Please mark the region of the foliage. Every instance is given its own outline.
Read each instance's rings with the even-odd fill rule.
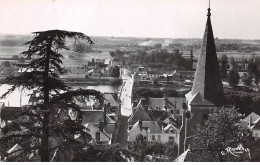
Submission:
[[[148,100],[150,96],[151,97],[160,98],[167,96],[168,97],[179,97],[184,96],[184,94],[188,93],[186,92],[183,94],[179,93],[174,89],[166,88],[161,90],[159,89],[150,88],[146,88],[138,87],[140,88],[135,88],[133,91],[133,96],[134,100],[139,100],[140,98],[144,98]]]
[[[177,156],[178,149],[176,143],[175,143],[172,141],[166,142],[168,143],[154,142],[147,142],[143,135],[141,134],[140,134],[136,136],[136,140],[134,142],[130,142],[128,145],[128,150],[132,152],[137,153],[138,156],[139,154],[138,161],[154,161],[158,162],[173,161]]]
[[[234,57],[231,57],[230,59],[231,69],[237,70],[238,68],[237,62],[235,61]]]
[[[136,153],[133,153],[121,147],[117,144],[115,145],[91,145],[89,146],[85,149],[78,153],[73,161],[82,162],[120,162],[133,161],[137,157]]]
[[[136,140],[132,143],[130,143],[128,147],[130,151],[135,152],[138,156],[138,161],[144,162],[143,161],[145,157],[148,144],[146,140],[146,138],[145,140],[142,134],[138,134],[136,137]]]
[[[241,79],[243,81],[244,85],[248,86],[252,85],[252,76],[245,73]]]
[[[155,85],[158,85],[158,78],[153,78],[152,82],[154,86]]]
[[[72,47],[74,48],[72,50],[76,52],[82,53],[86,53],[91,52],[93,51],[91,47],[92,46],[87,45],[89,44],[81,43],[73,43]]]
[[[221,61],[220,69],[220,73],[222,80],[226,80],[227,78],[227,73],[228,61],[228,57],[226,55],[222,55],[221,59],[220,63]]]
[[[3,64],[3,66],[7,68],[10,67],[11,67],[11,65],[9,61],[4,61]]]
[[[113,68],[112,66],[111,75],[113,77],[114,77],[118,78],[120,75],[120,68],[118,66],[114,66]]]
[[[25,89],[32,91],[34,96],[37,96],[37,104],[24,109],[20,113],[16,114],[10,125],[8,123],[5,127],[11,127],[0,140],[1,145],[4,144],[10,144],[5,150],[9,149],[16,143],[9,143],[16,139],[20,140],[19,144],[30,143],[24,148],[29,151],[39,151],[41,157],[41,161],[50,161],[49,157],[51,152],[57,148],[61,149],[78,150],[79,146],[84,147],[89,140],[89,136],[85,133],[84,128],[80,123],[67,119],[65,121],[64,117],[68,117],[68,110],[80,111],[80,108],[76,102],[85,102],[91,99],[103,99],[103,98],[100,92],[93,90],[85,90],[81,89],[75,90],[65,84],[59,77],[57,73],[64,73],[65,71],[62,66],[62,61],[63,55],[58,52],[60,49],[69,50],[66,44],[66,39],[68,38],[77,40],[84,40],[91,44],[93,43],[91,39],[82,33],[57,30],[49,30],[51,31],[34,32],[35,37],[24,45],[28,46],[28,50],[21,53],[21,56],[25,57],[25,59],[33,59],[28,63],[17,65],[25,70],[23,73],[6,78],[6,82],[13,84],[12,88],[8,92],[1,96],[1,99],[5,97],[16,89],[24,90]],[[81,143],[74,140],[74,136],[76,133],[81,135],[85,140]],[[12,127],[16,122],[19,127]],[[26,137],[25,141],[21,140]]]
[[[237,70],[235,69],[231,69],[228,74],[227,80],[230,86],[235,87],[238,85],[240,77],[239,78],[239,74]]]
[[[224,90],[224,94],[227,100],[227,102],[234,106],[238,109],[239,113],[247,115],[251,113],[252,112],[256,112],[260,107],[260,97],[259,93],[254,92],[250,91],[238,91],[237,87],[235,90],[230,89],[226,89]]]
[[[19,59],[19,56],[18,55],[14,55],[13,54],[12,59],[17,59],[15,60]]]
[[[255,78],[255,84],[258,85],[259,77],[260,77],[260,73],[257,67],[259,65],[260,61],[260,60],[257,56],[257,58],[252,58],[249,63],[248,66],[248,71],[247,71],[249,75]]]
[[[162,65],[166,66],[165,65],[169,66],[173,69],[190,69],[191,65],[191,61],[186,59],[183,57],[181,52],[177,49],[170,53],[165,49],[161,49],[161,48],[160,44],[158,44],[153,47],[151,51],[148,52],[145,48],[136,50],[131,52],[129,51],[122,51],[118,50],[114,51],[110,51],[110,56],[121,61],[131,64],[135,63],[136,64],[143,64],[150,65],[154,64],[158,65],[158,64]]]
[[[140,98],[144,98],[148,100],[150,96],[151,97],[163,97],[163,95],[161,91],[162,90],[157,89],[141,88],[136,88],[138,89],[134,89],[133,94],[134,101],[135,100],[139,100]]]
[[[254,140],[252,133],[249,128],[245,128],[241,127],[238,123],[239,123],[242,117],[235,108],[224,107],[220,108],[213,108],[210,113],[207,121],[198,126],[197,133],[194,138],[194,145],[198,148],[202,149],[207,152],[210,158],[198,160],[201,161],[209,161],[209,159],[213,159],[215,161],[237,161],[236,157],[233,156],[228,153],[223,155],[220,151],[224,151],[228,147],[236,148],[238,145],[242,144],[244,148],[250,148]],[[204,158],[202,157],[196,157],[199,158]]]
[[[166,146],[165,149],[164,154],[168,157],[169,161],[172,161],[177,158],[178,154],[178,148],[177,144],[173,141],[169,141],[164,145]]]
[[[113,85],[121,85],[122,83],[122,79],[114,78],[112,79],[110,79],[110,84]]]
[[[250,161],[257,162],[259,162],[260,160],[259,154],[260,150],[260,139],[257,139],[253,144],[251,148],[250,147],[251,159]]]

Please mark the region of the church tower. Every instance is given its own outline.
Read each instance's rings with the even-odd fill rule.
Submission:
[[[185,95],[187,102],[188,107],[187,112],[191,115],[186,115],[187,119],[186,117],[184,120],[185,131],[184,144],[186,150],[188,146],[193,147],[193,137],[196,133],[198,124],[202,124],[203,121],[207,119],[208,115],[210,109],[216,106],[220,106],[225,105],[226,100],[224,96],[223,87],[220,75],[219,67],[215,45],[213,33],[210,16],[211,16],[210,9],[208,7],[207,21],[202,43],[201,51],[198,62],[196,70],[195,77],[191,91]]]

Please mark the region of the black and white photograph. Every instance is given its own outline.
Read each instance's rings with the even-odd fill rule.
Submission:
[[[158,162],[260,162],[260,15],[260,0],[254,0],[0,0],[0,163],[13,162]]]

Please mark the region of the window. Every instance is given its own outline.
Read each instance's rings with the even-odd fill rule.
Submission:
[[[255,133],[255,137],[258,138],[258,133]]]
[[[174,137],[173,136],[169,136],[169,141],[174,141]]]
[[[155,135],[152,135],[152,141],[155,141]]]
[[[161,141],[161,135],[156,136],[158,137],[158,141]]]

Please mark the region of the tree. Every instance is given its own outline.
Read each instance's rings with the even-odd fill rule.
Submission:
[[[242,80],[244,84],[244,85],[248,86],[252,85],[252,79],[253,77],[252,76],[245,73],[242,78]]]
[[[91,62],[95,64],[95,59],[93,57]]]
[[[231,65],[231,69],[233,69],[237,70],[238,68],[237,69],[237,64],[233,56],[232,58],[231,56],[230,61]]]
[[[170,140],[172,141],[168,141],[165,145],[166,147],[164,153],[169,159],[169,161],[173,161],[175,158],[176,160],[176,158],[178,154],[178,147],[177,145],[174,141]]]
[[[9,68],[7,67],[11,67],[11,65],[9,61],[4,61],[3,63],[4,67]]]
[[[235,87],[238,85],[240,77],[239,78],[239,74],[236,69],[231,69],[228,74],[227,80],[228,80],[230,86]]]
[[[193,60],[194,62],[193,57],[193,49],[191,49],[190,56],[190,69],[193,70]]]
[[[208,161],[212,160],[217,161],[235,161],[236,157],[229,155],[231,153],[223,153],[227,147],[235,148],[239,145],[241,145],[245,148],[250,148],[254,140],[252,133],[249,128],[245,128],[239,125],[240,120],[241,122],[242,115],[239,114],[235,108],[224,107],[220,108],[213,108],[208,116],[208,120],[204,121],[205,122],[198,126],[197,133],[194,138],[194,144],[203,153],[198,152],[196,159],[200,161]],[[207,155],[207,158],[202,156],[198,157],[200,155]],[[196,158],[196,153],[195,156]]]
[[[20,57],[19,59],[19,63],[25,63],[25,58],[24,57]]]
[[[155,85],[158,85],[158,78],[153,78],[152,82],[154,86]]]
[[[84,150],[77,155],[73,161],[82,162],[120,162],[133,161],[137,156],[137,154],[130,151],[121,147],[117,144],[116,145],[112,144],[114,145],[91,145],[89,146]]]
[[[220,73],[222,80],[226,80],[227,78],[227,73],[228,61],[228,57],[226,55],[222,55],[221,59],[220,72]]]
[[[117,78],[120,76],[120,68],[118,66],[114,66],[111,71],[111,76]]]
[[[131,144],[130,145],[132,146],[129,146],[130,150],[133,152],[137,153],[138,157],[139,162],[140,160],[142,163],[144,159],[146,154],[145,155],[146,148],[147,150],[147,145],[148,145],[142,134],[138,134],[136,137],[135,141]]]
[[[32,91],[34,96],[39,95],[37,104],[27,108],[25,108],[15,116],[13,124],[7,125],[7,129],[17,122],[18,125],[22,123],[17,119],[27,116],[27,124],[23,124],[23,129],[28,131],[22,131],[19,133],[10,132],[6,134],[0,140],[1,145],[10,141],[16,138],[26,138],[26,140],[20,142],[24,143],[26,142],[30,144],[25,146],[27,151],[38,150],[42,161],[50,161],[49,156],[52,151],[57,148],[61,150],[72,150],[78,147],[83,147],[82,144],[74,140],[74,134],[81,134],[83,138],[87,140],[87,135],[84,131],[84,127],[79,123],[69,119],[59,119],[59,116],[68,114],[68,110],[79,111],[80,107],[76,103],[76,101],[85,102],[90,99],[97,99],[102,100],[103,98],[100,92],[93,90],[85,90],[81,89],[75,90],[65,84],[59,77],[57,72],[61,74],[65,72],[61,65],[62,65],[62,61],[63,55],[58,52],[60,50],[69,50],[66,44],[66,38],[75,39],[75,42],[79,40],[84,40],[90,44],[93,44],[92,40],[87,36],[82,33],[57,30],[48,30],[50,31],[33,32],[34,38],[23,45],[25,45],[29,47],[27,51],[22,52],[21,55],[27,59],[33,59],[27,64],[20,64],[18,65],[26,71],[19,75],[8,77],[5,82],[13,84],[12,88],[5,93],[1,98],[5,97],[16,89],[27,89]],[[11,129],[17,128],[16,126]]]
[[[19,58],[19,56],[18,55],[14,55],[13,54],[12,59],[14,59],[18,60]]]
[[[153,53],[151,56],[151,61],[149,62],[154,63],[155,63],[155,58]]]

